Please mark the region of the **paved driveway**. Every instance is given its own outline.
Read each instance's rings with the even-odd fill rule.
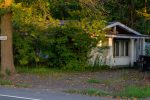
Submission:
[[[35,89],[34,90],[28,89],[14,89],[4,88],[0,88],[0,100],[113,100],[109,98],[96,97],[84,96],[80,95],[68,94],[55,91],[50,91]]]

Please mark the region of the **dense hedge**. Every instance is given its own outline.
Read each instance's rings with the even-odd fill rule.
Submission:
[[[20,66],[45,66],[62,68],[67,69],[75,69],[77,70],[85,67],[87,63],[87,54],[90,49],[96,45],[97,41],[103,38],[105,34],[104,35],[103,29],[106,22],[100,12],[101,12],[99,4],[91,2],[92,1],[86,2],[87,1],[81,2],[73,0],[67,2],[62,0],[46,0],[40,1],[42,0],[36,0],[33,2],[22,2],[20,0],[13,4],[12,9],[13,14],[12,19],[14,30],[14,38],[13,45],[14,53],[15,65]],[[62,26],[61,20],[68,21]],[[97,38],[92,38],[95,37]]]
[[[50,27],[47,29],[43,31],[40,31],[32,33],[24,33],[20,34],[19,32],[14,33],[14,52],[15,64],[20,66],[27,65],[42,65],[52,67],[56,67],[68,69],[76,69],[79,67],[84,67],[86,66],[87,58],[87,53],[90,49],[92,47],[96,44],[96,39],[89,37],[91,36],[82,29],[82,28],[74,26],[75,25],[69,24],[71,25],[58,26],[54,27]]]

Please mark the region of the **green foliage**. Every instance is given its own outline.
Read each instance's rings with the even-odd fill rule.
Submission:
[[[11,7],[7,8],[0,8],[0,16],[1,16],[8,12],[11,12]]]
[[[39,8],[38,5],[40,2],[37,2],[35,3],[30,6],[23,5],[22,3],[17,3],[12,6],[13,16],[13,22],[14,28],[17,28],[15,29],[22,31],[20,32],[25,32],[30,31],[34,32],[35,30],[38,31],[46,29],[49,25],[54,26],[58,24],[58,21],[54,20],[50,15],[48,11],[46,9],[47,5],[44,3],[43,2],[41,6],[44,8]]]
[[[34,47],[32,43],[32,38],[28,37],[24,37],[22,36],[18,33],[14,33],[14,43],[13,41],[14,45],[14,51],[15,57],[14,58],[16,62],[14,63],[24,65],[28,64],[32,62],[32,63],[35,62],[34,58],[36,55],[35,54]]]
[[[149,93],[150,95],[150,88],[146,86],[144,87],[132,86],[130,86],[126,88],[122,91],[114,95],[115,96],[116,96],[122,99],[127,99],[131,98],[131,99],[136,97],[139,98],[145,98],[150,96]],[[69,90],[63,91],[69,93],[74,93],[86,95],[95,96],[105,96],[112,95],[114,94],[111,94],[105,91],[96,89],[94,88],[88,88],[90,89],[80,90]]]
[[[67,69],[73,69],[78,70],[86,67],[87,55],[87,53],[91,47],[93,47],[96,43],[96,39],[89,37],[91,36],[87,33],[79,26],[72,24],[66,24],[68,25],[53,27],[51,27],[44,31],[34,31],[36,32],[35,34],[33,30],[32,29],[33,33],[26,33],[27,35],[16,33],[14,35],[14,51],[16,64],[26,65],[29,64],[38,64],[36,63],[42,64],[42,63],[47,65],[51,67],[57,67]]]
[[[93,39],[89,37],[91,36],[85,32],[85,31],[78,27],[76,27],[72,25],[64,25],[66,26],[56,27],[55,28],[53,27],[48,29],[46,37],[48,38],[43,40],[48,40],[43,47],[41,43],[41,52],[49,55],[48,57],[49,61],[49,65],[55,67],[62,67],[66,66],[65,68],[69,69],[69,66],[72,66],[73,68],[80,67],[80,61],[83,66],[85,64],[87,58],[86,55],[87,51],[92,47],[88,44],[91,44],[93,41]],[[83,62],[84,64],[82,64]]]
[[[6,9],[0,8],[0,16],[2,16],[6,11]]]
[[[50,11],[51,13],[54,18],[61,19],[61,20],[64,19],[79,19],[80,17],[80,11],[78,11],[82,9],[81,8],[78,2],[79,1],[73,0],[67,0],[69,1],[61,0],[56,0],[58,1],[54,0],[49,0],[49,5]]]
[[[33,2],[32,5],[19,1],[15,3],[12,5],[13,17],[12,19],[14,28],[15,29],[14,36],[14,46],[15,62],[18,66],[18,64],[23,65],[32,64],[36,65],[40,60],[40,58],[37,53],[40,48],[38,44],[40,40],[38,39],[41,38],[42,38],[43,32],[49,25],[54,26],[58,25],[58,21],[57,20],[55,21],[49,14],[49,13],[46,8],[47,6],[46,2],[42,1],[44,3],[42,3],[38,0]],[[40,5],[40,7],[37,6]],[[42,9],[41,7],[42,5]]]
[[[85,0],[66,0],[68,1],[64,0],[49,0],[49,5],[50,11],[53,17],[61,20],[67,20],[65,19],[74,20],[81,20],[85,18],[91,18],[92,20],[95,19],[101,19],[103,18],[102,13],[104,11],[104,7],[102,6],[102,2],[101,4],[98,0],[87,0],[89,1]]]
[[[85,95],[98,96],[104,96],[108,95],[108,93],[102,90],[97,90],[99,89],[90,88],[92,89],[89,89],[81,91],[81,93]]]
[[[55,67],[62,68],[66,70],[82,70],[86,69],[87,65],[87,52],[94,46],[95,46],[98,41],[103,38],[105,34],[102,29],[105,27],[105,20],[101,17],[99,9],[101,9],[95,1],[93,6],[93,2],[89,2],[89,4],[87,2],[80,2],[75,0],[71,0],[67,1],[61,0],[55,1],[57,0],[37,0],[29,2],[18,0],[12,5],[13,17],[13,25],[15,29],[14,38],[14,44],[15,64],[24,66],[27,65],[45,65],[51,67]],[[71,19],[71,21],[67,21],[64,25],[60,25],[59,21],[52,18],[52,17],[60,19]]]
[[[105,33],[101,30],[105,25],[105,21],[101,19],[100,11],[97,9],[101,9],[96,2],[85,2],[87,1],[82,2],[74,0],[67,0],[69,1],[61,0],[36,0],[32,1],[24,0],[15,0],[11,8],[13,14],[12,19],[14,30],[15,30],[14,35],[13,44],[15,63],[17,65],[25,66],[26,65],[38,65],[42,64],[47,65],[51,67],[57,67],[69,70],[75,69],[76,70],[81,70],[85,69],[86,65],[87,57],[87,53],[91,47],[95,46],[98,39],[102,39]],[[58,20],[53,19],[53,17],[59,19],[66,19],[77,20],[74,22],[72,22],[63,26],[60,25]],[[91,36],[96,37],[98,38],[91,38]]]
[[[126,0],[122,1],[118,0],[109,0],[105,1],[101,0],[102,1],[96,0],[57,0],[49,0],[49,10],[53,17],[59,19],[63,20],[61,19],[77,20],[81,20],[86,18],[89,19],[96,20],[94,19],[100,20],[104,19],[108,21],[119,21],[123,23],[144,34],[149,34],[150,32],[150,19],[149,21],[150,6],[148,5],[150,2],[150,1],[147,1],[147,2],[144,0],[143,1],[137,0]]]

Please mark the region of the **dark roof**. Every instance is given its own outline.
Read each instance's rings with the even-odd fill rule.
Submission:
[[[136,35],[142,35],[142,34],[138,32],[133,29],[130,28],[123,24],[119,22],[110,22],[109,25],[108,25],[103,29],[113,28],[111,27],[116,27],[117,26],[122,28],[130,33],[132,33]]]

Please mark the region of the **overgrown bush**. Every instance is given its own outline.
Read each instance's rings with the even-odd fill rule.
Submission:
[[[34,44],[33,38],[30,36],[26,36],[22,35],[19,33],[14,33],[14,43],[13,41],[14,45],[14,55],[15,63],[16,65],[20,65],[24,66],[22,65],[27,65],[35,62],[36,58],[35,48],[33,42]]]
[[[90,49],[90,48],[96,44],[96,40],[93,38],[91,38],[89,34],[81,28],[73,25],[73,24],[69,25],[59,26],[54,27],[50,27],[46,30],[43,32],[38,32],[32,33],[34,34],[29,33],[26,35],[21,34],[19,33],[15,33],[14,40],[14,48],[15,60],[16,64],[21,65],[26,65],[37,64],[35,65],[43,64],[50,67],[57,67],[71,70],[75,69],[76,70],[84,69],[82,68],[86,67],[87,59],[87,53]]]
[[[19,66],[43,66],[56,67],[70,70],[71,69],[79,70],[85,68],[87,63],[87,53],[91,47],[95,46],[97,40],[102,39],[105,35],[103,29],[105,25],[105,20],[102,16],[99,10],[100,5],[96,2],[87,1],[79,2],[75,0],[71,1],[53,0],[47,1],[43,1],[37,0],[33,2],[23,2],[18,1],[12,5],[12,9],[13,13],[12,20],[15,32],[14,35],[14,52],[15,64]],[[64,20],[68,23],[62,23],[58,20]]]

